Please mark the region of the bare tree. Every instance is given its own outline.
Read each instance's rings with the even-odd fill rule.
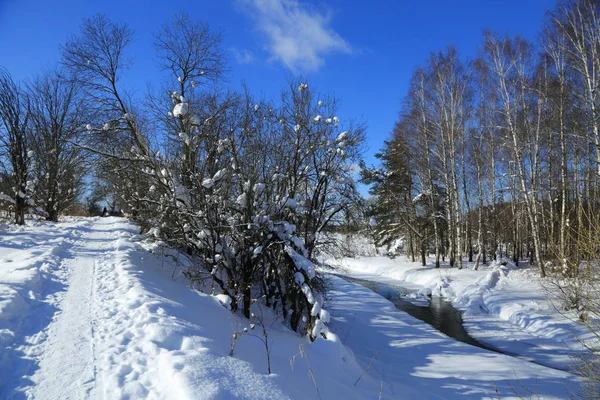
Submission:
[[[29,141],[30,119],[31,113],[29,100],[27,96],[12,79],[7,70],[0,70],[0,141],[3,155],[6,161],[5,168],[10,181],[14,204],[15,224],[25,225],[25,215],[31,200],[30,195],[33,189],[33,181],[29,180],[29,170],[32,154],[28,147]]]
[[[591,140],[595,146],[596,180],[600,174],[600,124],[600,71],[600,15],[600,4],[594,0],[566,0],[559,3],[555,11],[550,15],[556,32],[561,36],[560,50],[568,52],[562,57],[567,57],[575,76],[580,84],[576,86],[578,97],[581,101],[586,117],[586,124]]]
[[[120,151],[133,145],[144,155],[149,155],[149,149],[147,141],[134,115],[134,110],[122,89],[118,84],[122,71],[128,67],[129,63],[125,56],[125,50],[132,38],[132,33],[126,25],[112,22],[106,17],[101,14],[84,20],[81,35],[71,37],[62,48],[62,63],[82,87],[86,88],[86,95],[98,104],[96,113],[104,120],[101,127],[90,129],[90,134],[95,133],[93,142],[105,147],[113,145],[112,150]]]
[[[211,290],[230,296],[232,309],[249,317],[252,298],[264,298],[265,305],[279,312],[294,330],[307,332],[313,339],[326,333],[321,280],[317,275],[313,263],[320,233],[345,213],[351,203],[359,198],[352,176],[352,165],[358,162],[364,129],[361,124],[343,123],[334,115],[336,102],[325,97],[320,102],[304,82],[294,81],[285,92],[280,105],[255,99],[247,92],[240,94],[217,90],[199,90],[203,79],[217,79],[224,70],[219,48],[220,34],[212,34],[206,26],[181,15],[156,35],[156,43],[164,69],[170,71],[168,99],[158,96],[150,100],[152,113],[146,113],[123,95],[118,82],[124,63],[124,50],[131,37],[126,26],[113,23],[100,15],[84,22],[81,34],[70,39],[63,49],[63,62],[97,103],[96,122],[89,125],[85,147],[100,156],[100,169],[109,182],[110,191],[145,232],[151,230],[168,244],[186,251],[197,264],[185,273],[194,282],[210,280]]]
[[[190,189],[193,185],[192,181],[200,171],[198,161],[202,131],[200,122],[213,115],[205,115],[203,120],[200,116],[207,110],[202,110],[203,104],[207,105],[216,95],[200,90],[210,82],[216,83],[227,71],[226,61],[221,47],[222,35],[221,31],[214,31],[205,23],[191,19],[187,14],[178,14],[155,34],[155,46],[161,68],[169,74],[168,82],[170,90],[163,90],[168,93],[167,100],[174,102],[175,118],[160,118],[167,131],[181,149],[181,171],[179,171],[183,185]],[[152,104],[158,115],[164,115],[164,103],[157,99],[153,99]],[[179,136],[181,132],[185,133],[185,140],[181,140]],[[202,96],[207,97],[208,103],[202,100]],[[171,91],[176,87],[177,91]],[[213,109],[214,112],[221,112]]]
[[[433,222],[435,241],[435,264],[436,268],[440,268],[440,258],[443,239],[442,240],[441,229],[437,212],[437,206],[438,198],[434,195],[436,192],[436,178],[438,174],[432,160],[433,148],[432,143],[430,117],[426,100],[425,82],[426,78],[425,74],[423,70],[417,70],[413,78],[413,88],[411,92],[414,111],[418,117],[416,121],[416,136],[419,138],[417,142],[417,149],[422,143],[424,146],[424,175],[420,180],[425,183],[424,188],[424,193],[428,194],[429,209],[433,211]]]
[[[512,161],[514,168],[514,175],[520,187],[520,191],[526,208],[534,245],[540,276],[545,277],[544,263],[542,259],[538,195],[538,166],[540,147],[539,115],[531,112],[529,100],[531,90],[529,73],[531,73],[532,53],[531,45],[518,38],[513,41],[509,39],[500,40],[488,33],[486,37],[485,47],[490,65],[496,80],[498,91],[502,106],[501,111],[503,128],[506,134],[507,145],[512,154]]]
[[[39,77],[29,85],[28,90],[31,102],[32,149],[36,160],[34,172],[37,176],[38,185],[36,193],[39,205],[45,210],[46,218],[50,221],[57,221],[59,217],[67,208],[71,206],[79,193],[87,167],[82,149],[73,144],[85,129],[86,122],[89,118],[84,100],[78,91],[76,82],[65,77],[60,72],[54,71]]]
[[[466,123],[470,116],[470,78],[467,70],[459,58],[455,49],[451,48],[446,52],[432,55],[429,61],[429,71],[426,94],[428,98],[431,124],[436,138],[437,150],[434,154],[438,158],[446,192],[446,209],[448,222],[450,227],[451,247],[450,262],[452,266],[456,262],[458,268],[462,270],[462,254],[463,250],[462,239],[463,218],[460,182],[460,168],[461,159],[460,150],[466,137]]]

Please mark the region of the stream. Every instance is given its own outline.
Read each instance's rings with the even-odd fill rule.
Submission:
[[[359,284],[369,289],[391,301],[397,308],[418,319],[430,325],[434,328],[447,336],[464,343],[488,350],[512,356],[515,355],[486,346],[470,336],[463,326],[461,311],[453,307],[451,303],[438,296],[432,296],[429,300],[429,304],[425,306],[418,305],[410,302],[403,299],[403,297],[415,291],[397,285],[393,285],[346,276],[337,275],[346,280]]]
[[[555,354],[564,353],[569,358],[582,356],[569,349],[545,348],[536,344],[517,342],[521,349],[516,353],[486,345],[473,338],[466,330],[463,325],[462,312],[452,306],[450,302],[439,296],[433,296],[428,299],[428,304],[420,305],[404,300],[405,295],[416,292],[418,289],[409,289],[396,284],[390,284],[342,275],[337,276],[350,282],[359,284],[386,298],[394,304],[396,308],[407,313],[411,316],[428,324],[443,334],[460,342],[480,348],[513,357],[519,358],[532,363],[558,370],[578,374],[569,363],[556,363],[552,358]]]

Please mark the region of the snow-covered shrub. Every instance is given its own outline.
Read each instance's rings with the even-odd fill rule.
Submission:
[[[266,305],[278,310],[294,330],[304,331],[315,337],[326,331],[320,315],[324,297],[316,289],[318,279],[313,262],[319,233],[357,197],[347,166],[360,138],[347,131],[344,135],[345,147],[349,153],[339,151],[338,133],[332,125],[315,126],[310,120],[310,92],[305,88],[301,98],[290,97],[291,101],[281,109],[266,105],[257,108],[248,96],[214,97],[200,107],[190,104],[190,114],[178,115],[179,122],[177,139],[184,142],[172,145],[184,155],[170,158],[142,154],[142,150],[135,150],[130,157],[140,156],[139,162],[131,162],[132,169],[114,169],[113,173],[119,175],[116,192],[121,193],[131,215],[146,228],[155,227],[167,243],[183,248],[197,257],[203,268],[199,270],[198,280],[209,273],[213,282],[213,290],[230,296],[232,310],[241,309],[244,315],[249,316],[252,298],[263,297]],[[198,119],[205,121],[198,130],[191,118],[195,113],[203,116]],[[294,129],[297,125],[303,126],[305,131]],[[293,117],[289,123],[281,122]]]
[[[180,17],[159,34],[158,49],[171,76],[170,93],[152,99],[154,109],[150,116],[142,114],[122,101],[115,85],[121,52],[130,38],[126,28],[103,19],[90,21],[84,28],[84,35],[66,46],[65,63],[86,78],[95,97],[103,97],[103,112],[109,128],[87,131],[99,136],[108,150],[104,150],[101,174],[109,181],[113,195],[119,199],[124,211],[147,231],[151,230],[167,244],[186,251],[198,264],[185,273],[191,280],[211,281],[212,291],[229,297],[232,311],[240,310],[249,319],[252,299],[260,299],[294,329],[315,338],[326,333],[327,312],[323,307],[322,285],[314,266],[319,233],[342,216],[351,203],[359,198],[352,176],[362,142],[363,126],[343,123],[336,117],[336,100],[321,97],[320,106],[306,83],[292,81],[279,104],[257,101],[247,92],[238,94],[203,88],[202,81],[217,77],[219,68],[218,37],[211,35],[204,26]],[[89,54],[98,48],[97,37],[104,38],[101,45],[112,46],[105,54],[116,54],[113,64]],[[205,42],[197,42],[203,38],[213,38]]]

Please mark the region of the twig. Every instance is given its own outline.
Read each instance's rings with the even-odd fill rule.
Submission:
[[[356,313],[355,313],[348,329],[344,337],[343,342],[346,342],[347,337],[348,337],[351,330],[353,324],[356,317]]]
[[[303,347],[303,345],[299,345],[298,348],[299,348],[299,352],[290,359],[290,366],[291,366],[293,370],[293,367],[296,356],[300,355],[304,358],[305,358],[307,363],[309,376],[310,376],[313,383],[316,389],[319,400],[322,400],[319,389],[317,384],[315,375],[310,365],[309,359],[308,356]]]
[[[361,374],[356,381],[353,386],[355,387],[360,380],[363,376],[371,367],[372,363],[377,356],[378,356],[379,352],[377,351],[370,361],[366,368],[363,370]]]

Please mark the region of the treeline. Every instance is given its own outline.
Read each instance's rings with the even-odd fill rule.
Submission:
[[[461,269],[465,260],[474,261],[474,268],[499,252],[516,260],[527,257],[536,262],[542,278],[550,265],[567,272],[577,269],[581,258],[581,241],[596,236],[600,182],[600,2],[593,0],[565,0],[558,3],[545,19],[539,46],[518,37],[508,37],[486,32],[477,58],[468,62],[460,58],[455,48],[433,54],[414,74],[391,138],[377,156],[381,160],[382,168],[364,168],[363,182],[372,183],[371,194],[375,197],[370,211],[377,221],[375,236],[382,243],[404,236],[407,251],[414,258],[421,254],[422,263],[430,252],[434,254],[437,267],[444,258]]]
[[[146,96],[131,96],[122,86],[122,76],[129,63],[126,52],[134,36],[127,26],[98,16],[85,20],[80,33],[70,38],[62,48],[61,69],[49,81],[49,97],[40,101],[51,110],[59,99],[67,117],[49,115],[48,121],[65,120],[70,123],[40,130],[42,141],[37,138],[33,96],[4,76],[10,90],[2,89],[0,96],[13,96],[0,103],[6,167],[10,182],[7,192],[18,210],[37,203],[38,199],[64,199],[60,196],[34,195],[46,172],[37,172],[45,157],[58,158],[60,165],[76,167],[70,175],[60,172],[48,175],[64,195],[67,178],[84,172],[63,153],[43,148],[39,156],[32,143],[45,143],[47,136],[53,145],[75,152],[75,161],[85,153],[94,169],[96,182],[108,193],[112,204],[117,204],[150,235],[188,254],[190,266],[183,272],[195,285],[229,297],[232,310],[239,310],[250,319],[253,302],[274,309],[293,330],[309,334],[312,339],[325,334],[329,315],[323,307],[323,285],[313,266],[322,233],[331,223],[346,218],[346,211],[362,201],[352,177],[363,143],[364,125],[343,121],[336,115],[338,102],[330,96],[320,96],[301,79],[291,81],[278,101],[257,100],[246,87],[238,92],[226,89],[224,81],[228,68],[221,44],[221,33],[185,15],[178,15],[155,34],[156,57],[164,76]],[[62,94],[73,91],[72,99]],[[31,87],[36,94],[40,86]]]
[[[25,216],[30,210],[52,221],[57,221],[59,216],[73,206],[83,187],[83,178],[89,170],[86,154],[71,141],[77,141],[81,134],[81,126],[89,115],[85,114],[85,100],[73,81],[64,80],[58,71],[47,72],[22,85],[15,82],[7,71],[0,68],[0,208],[11,214],[14,222],[21,225],[25,223]]]

